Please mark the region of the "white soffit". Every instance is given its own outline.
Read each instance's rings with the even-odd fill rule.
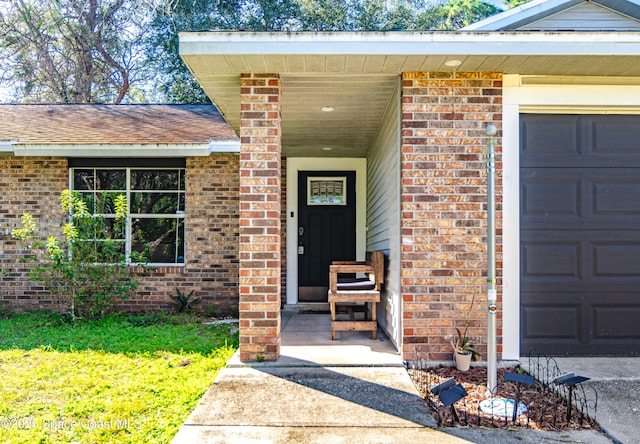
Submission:
[[[240,127],[240,75],[246,73],[273,73],[279,75],[282,83],[282,154],[291,157],[360,157],[365,155],[373,141],[400,75],[409,72],[496,72],[506,74],[553,76],[640,77],[640,32],[485,32],[305,32],[295,33],[273,32],[237,32],[214,31],[180,33],[180,54],[191,71],[228,122],[238,131]],[[335,113],[321,113],[320,109],[327,106],[335,107]],[[460,61],[456,67],[447,63],[452,60]]]

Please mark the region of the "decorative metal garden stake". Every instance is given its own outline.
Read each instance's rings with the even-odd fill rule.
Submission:
[[[512,416],[512,422],[515,422],[518,415],[518,410],[520,395],[520,385],[523,384],[529,385],[533,385],[535,381],[534,377],[530,375],[517,373],[507,372],[504,376],[505,381],[514,382],[516,383],[516,389],[514,402],[514,406]]]
[[[590,380],[591,378],[586,377],[582,376],[575,376],[574,373],[567,373],[556,378],[553,382],[556,384],[563,384],[568,387],[567,410],[566,419],[568,424],[571,420],[572,412],[572,404],[573,390],[577,384]]]
[[[454,376],[435,386],[431,389],[431,393],[438,396],[444,407],[450,406],[452,413],[454,423],[460,423],[459,418],[455,409],[454,403],[468,395],[468,394],[462,384],[456,384]]]
[[[495,161],[495,151],[493,137],[497,132],[497,128],[493,125],[487,125],[486,130],[486,134],[489,138],[486,156],[487,178],[487,260],[488,264],[487,275],[488,330],[487,351],[487,386],[489,391],[494,395],[497,390],[497,360],[496,327],[497,305],[496,277],[495,254],[495,224],[496,220],[495,201],[495,174],[496,170]]]

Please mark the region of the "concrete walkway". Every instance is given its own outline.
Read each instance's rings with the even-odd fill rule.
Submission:
[[[638,442],[612,439],[596,431],[563,433],[512,430],[476,429],[463,427],[438,429],[435,421],[406,372],[401,357],[387,338],[380,331],[376,342],[365,332],[341,332],[337,341],[330,340],[330,320],[328,314],[305,314],[283,311],[281,357],[277,362],[252,363],[250,367],[240,362],[236,354],[221,372],[173,440],[173,444],[212,443],[397,443],[403,442],[444,443],[492,442],[507,443],[581,442],[595,443]],[[637,419],[634,424],[636,437],[640,437]]]

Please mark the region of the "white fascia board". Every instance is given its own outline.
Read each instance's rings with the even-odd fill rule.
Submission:
[[[16,156],[47,156],[70,157],[86,157],[90,158],[97,157],[113,158],[118,157],[126,158],[131,157],[151,157],[155,158],[170,157],[203,156],[209,156],[211,153],[210,144],[148,144],[114,145],[93,144],[85,145],[61,144],[17,144],[13,146],[13,151]]]
[[[14,150],[14,146],[12,141],[8,140],[0,140],[0,154],[13,154]]]
[[[222,141],[209,141],[209,154],[218,153],[240,153],[240,140],[224,140]]]
[[[192,32],[180,33],[180,55],[187,55],[342,55],[450,55],[454,54],[481,55],[640,55],[640,32],[529,32],[515,31],[493,32],[409,32],[333,33],[219,32]]]

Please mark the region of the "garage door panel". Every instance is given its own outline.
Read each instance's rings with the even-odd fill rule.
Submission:
[[[611,171],[607,178],[591,178],[589,181],[591,192],[589,194],[593,202],[592,217],[605,218],[611,217],[622,218],[631,218],[632,222],[637,223],[640,212],[640,176],[638,176],[638,169],[617,169]]]
[[[522,114],[520,129],[521,159],[522,167],[615,167],[640,167],[640,153],[637,145],[640,138],[640,116],[634,115],[623,116],[619,115],[562,115]]]
[[[578,220],[580,213],[581,198],[580,194],[581,182],[579,177],[556,176],[554,170],[544,172],[542,176],[534,169],[525,169],[521,174],[521,211],[523,218],[530,219],[531,221],[553,219],[557,218]],[[550,202],[549,195],[558,197]]]
[[[522,166],[545,166],[535,162],[546,161],[551,158],[558,160],[577,160],[581,155],[578,150],[579,142],[579,128],[573,116],[556,116],[552,119],[544,115],[529,115],[521,120],[520,137]]]
[[[594,355],[618,355],[639,356],[640,352],[637,345],[640,340],[640,330],[637,325],[640,314],[636,296],[623,293],[607,293],[604,300],[602,295],[557,292],[547,293],[536,293],[528,292],[521,295],[521,350],[524,355],[530,352],[563,355],[585,356]]]
[[[612,160],[619,160],[623,162],[629,157],[633,158],[638,156],[638,140],[640,140],[640,117],[631,115],[625,116],[599,116],[596,118],[584,117],[586,127],[593,142],[587,146],[592,146],[592,154],[594,158],[603,157],[608,163]]]
[[[547,291],[550,287],[555,291],[576,291],[588,293],[612,291],[638,294],[638,304],[640,304],[640,230],[522,230],[521,235],[521,289],[531,291]]]
[[[609,229],[637,229],[640,219],[640,174],[638,168],[521,168],[521,228],[526,229],[536,228],[551,229],[583,229],[600,228],[605,225]]]
[[[592,241],[591,244],[593,256],[593,270],[592,274],[595,279],[622,278],[629,278],[632,284],[640,286],[640,240],[636,238],[640,235],[636,232],[632,232],[627,241],[619,240],[607,242]]]
[[[597,304],[592,307],[593,331],[593,340],[602,342],[616,340],[640,340],[640,309],[637,305],[637,301],[632,300],[624,304],[612,302],[608,302],[608,305]]]
[[[557,297],[554,302],[553,295],[540,296],[540,295],[531,294],[526,297],[521,309],[522,319],[522,335],[523,339],[560,339],[564,341],[571,341],[578,344],[581,340],[581,327],[580,322],[583,317],[581,313],[581,302],[579,300],[572,304],[566,301],[557,304]]]
[[[581,272],[582,268],[581,261],[583,256],[580,242],[566,242],[553,239],[548,240],[536,239],[536,241],[528,242],[523,239],[521,250],[522,278],[535,280],[542,279],[577,281],[581,279]]]
[[[521,352],[526,353],[531,349],[539,353],[580,356],[609,355],[640,356],[640,115],[521,115],[520,192],[520,252]]]

